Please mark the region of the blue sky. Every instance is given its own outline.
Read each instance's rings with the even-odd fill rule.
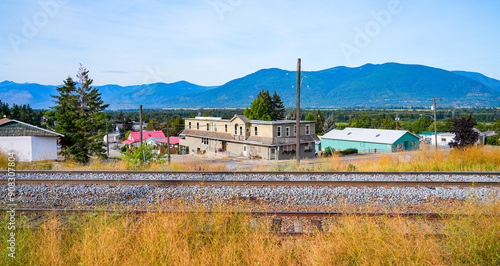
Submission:
[[[0,2],[0,80],[58,85],[69,75],[75,76],[80,62],[88,68],[95,85],[113,84],[130,85],[159,82],[169,83],[184,80],[202,85],[219,85],[262,69],[274,67],[291,70],[296,68],[297,58],[302,58],[303,70],[319,70],[337,66],[358,66],[368,63],[378,64],[388,62],[420,64],[451,70],[463,70],[481,73],[500,80],[500,1],[486,0],[481,1],[389,0],[380,1],[360,0],[343,1],[225,0],[117,1],[105,1],[45,0],[35,1],[9,0]]]

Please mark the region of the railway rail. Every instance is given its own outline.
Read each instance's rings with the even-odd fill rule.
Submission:
[[[456,187],[500,187],[500,181],[485,182],[485,181],[474,182],[452,181],[288,181],[266,180],[176,180],[172,179],[166,180],[142,180],[138,179],[124,180],[83,179],[16,179],[16,184],[51,185],[153,185],[155,186],[162,185],[193,186],[198,185],[233,186],[327,186],[331,187],[346,186],[379,186],[394,187],[398,186],[405,187],[416,187],[420,186],[431,187],[458,186]],[[1,179],[0,184],[7,184],[9,180]]]

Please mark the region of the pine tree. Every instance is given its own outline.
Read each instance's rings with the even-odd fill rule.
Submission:
[[[324,117],[322,111],[318,109],[315,114],[316,119],[316,123],[315,127],[316,129],[316,133],[322,134],[323,132],[324,121]]]
[[[56,131],[64,135],[61,142],[62,152],[66,159],[73,159],[83,164],[87,164],[90,160],[90,155],[95,155],[102,158],[106,158],[105,151],[102,147],[103,143],[102,138],[105,134],[98,134],[100,128],[104,127],[104,121],[97,118],[102,116],[102,111],[110,105],[103,103],[97,88],[92,87],[93,80],[88,77],[89,71],[81,65],[77,75],[80,85],[75,82],[69,76],[64,82],[64,86],[57,88],[59,95],[54,97],[56,105],[54,108],[57,122]]]
[[[271,120],[275,121],[279,120],[283,120],[285,117],[285,107],[279,95],[278,95],[275,90],[274,93],[272,97],[271,102],[270,110]]]
[[[315,116],[310,112],[306,115],[305,120],[308,121],[315,121]]]

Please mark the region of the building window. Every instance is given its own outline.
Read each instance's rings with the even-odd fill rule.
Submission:
[[[310,134],[310,125],[306,125],[306,129],[305,127],[306,131],[305,134],[308,135]]]
[[[446,142],[446,138],[442,138],[441,140],[442,142]]]
[[[410,142],[410,148],[413,147],[413,142]]]
[[[290,135],[290,127],[286,127],[286,132],[285,133],[288,138]]]
[[[234,134],[237,135],[237,127],[238,129],[237,123],[234,127]]]
[[[209,138],[202,138],[202,144],[208,145],[209,140],[207,139]]]
[[[196,125],[196,129],[199,130],[199,123],[197,121]]]
[[[277,129],[277,137],[281,137],[281,126],[278,126]]]
[[[191,122],[188,122],[188,129],[191,129]]]
[[[297,134],[297,130],[295,129],[297,129],[295,124],[294,129],[294,136],[298,135]]]
[[[255,125],[254,129],[254,133],[256,137],[258,134],[258,129]]]
[[[243,133],[243,129],[241,125],[239,129],[240,129],[240,135],[244,135],[241,133]]]
[[[228,127],[226,123],[225,125],[225,133],[229,132],[228,131]]]
[[[214,124],[214,131],[217,131],[217,124]]]
[[[206,126],[208,132],[209,130],[209,123],[206,123]]]

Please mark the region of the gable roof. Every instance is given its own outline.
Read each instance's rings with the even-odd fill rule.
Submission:
[[[146,140],[150,138],[165,138],[164,132],[160,130],[158,131],[143,131],[143,140]],[[131,132],[130,135],[134,142],[140,141],[140,132]]]
[[[46,136],[61,137],[65,136],[56,132],[45,129],[32,125],[13,119],[4,118],[0,120],[0,136]]]
[[[376,143],[393,144],[405,134],[410,134],[418,139],[418,136],[408,131],[398,130],[371,129],[361,128],[346,128],[343,130],[337,130],[335,129],[327,133],[320,138],[323,139],[331,139],[353,141],[367,142]]]
[[[244,115],[235,115],[234,117],[230,119],[230,123],[231,122],[235,119],[238,118],[244,122],[245,123],[249,123],[251,122],[250,119],[249,119]]]

